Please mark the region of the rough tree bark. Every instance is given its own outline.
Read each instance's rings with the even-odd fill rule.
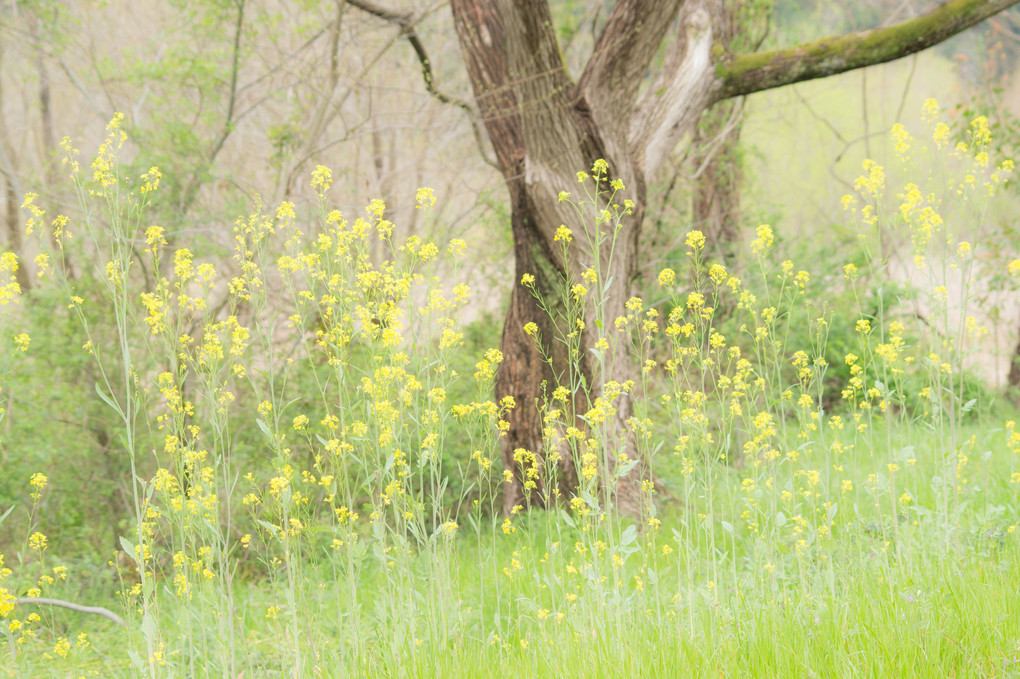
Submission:
[[[631,288],[648,180],[681,139],[692,133],[703,112],[717,101],[892,60],[923,50],[1010,6],[1019,0],[953,0],[918,18],[886,28],[829,38],[789,49],[734,55],[724,40],[726,11],[723,0],[618,0],[581,75],[574,81],[565,70],[547,0],[451,0],[452,12],[477,105],[511,199],[516,281],[505,323],[502,344],[504,359],[497,377],[497,396],[512,395],[516,401],[502,453],[507,468],[516,469],[514,451],[523,447],[542,460],[542,423],[534,399],[557,382],[553,370],[543,361],[534,341],[522,331],[525,323],[535,323],[547,339],[557,331],[519,281],[525,272],[536,276],[536,286],[547,299],[554,299],[558,277],[580,268],[584,258],[576,238],[564,262],[553,236],[561,223],[580,231],[576,215],[557,199],[558,192],[576,185],[576,172],[590,168],[599,157],[609,163],[609,177],[622,179],[637,208],[625,219],[612,266],[605,271],[605,281],[612,277],[606,319],[622,315]],[[609,357],[610,379],[623,382],[635,371],[625,352]],[[568,498],[578,479],[570,459],[560,458],[560,489]],[[583,335],[581,372],[591,377],[590,351],[597,337],[593,327]],[[520,475],[506,492],[505,509],[524,503],[525,494]],[[668,43],[662,65],[642,93],[638,90],[663,42]],[[547,345],[556,369],[565,366],[567,358],[555,342]],[[621,421],[630,414],[630,403],[624,401],[618,414]],[[545,489],[538,488],[531,500],[537,500]],[[584,413],[586,404],[574,403]]]
[[[714,258],[729,264],[734,257],[739,239],[740,187],[743,171],[738,157],[741,126],[739,119],[731,126],[730,121],[742,115],[739,102],[726,101],[718,103],[711,111],[712,119],[700,127],[695,141],[704,144],[704,151],[694,156],[693,164],[702,174],[694,178],[692,214],[692,226],[702,231],[706,237],[705,250]]]
[[[740,139],[742,128],[745,97],[738,97],[717,102],[702,115],[692,142],[695,151],[690,165],[694,174],[690,179],[693,187],[692,226],[702,231],[706,237],[705,250],[707,255],[728,265],[734,260],[739,239],[740,213],[740,188],[743,178],[743,162],[740,156]],[[771,7],[768,3],[753,2],[749,3],[725,3],[716,32],[715,42],[726,46],[729,51],[755,51],[761,47],[768,35],[771,24]]]

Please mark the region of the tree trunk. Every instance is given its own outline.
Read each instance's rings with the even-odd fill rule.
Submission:
[[[502,338],[503,361],[496,378],[496,397],[513,396],[516,406],[509,414],[510,429],[501,445],[505,468],[514,470],[514,482],[505,490],[504,509],[570,498],[579,491],[576,460],[565,451],[558,451],[554,489],[543,482],[554,470],[546,468],[549,452],[544,447],[542,414],[537,401],[560,385],[572,388],[573,426],[586,431],[584,416],[606,382],[626,383],[637,371],[624,346],[609,334],[614,320],[624,314],[636,266],[636,246],[642,223],[645,186],[643,169],[629,151],[627,116],[613,116],[607,107],[596,111],[587,92],[610,91],[603,79],[612,75],[594,73],[574,86],[564,72],[545,3],[487,3],[459,0],[451,4],[478,105],[510,195],[516,276]],[[569,203],[557,200],[560,190],[573,192],[572,201],[586,198],[578,186],[577,172],[591,169],[595,159],[607,161],[609,178],[624,181],[625,197],[635,202],[634,214],[625,215],[610,259],[607,246],[599,254],[602,277],[597,286],[609,285],[603,304],[603,329],[593,323],[590,305],[577,356],[570,357],[562,340],[572,329],[564,327],[565,300],[561,299],[565,276],[579,283],[579,273],[594,264],[592,253],[585,251],[585,226]],[[615,418],[602,433],[603,444],[631,456],[635,456],[625,425],[633,410],[628,394],[618,399]],[[625,507],[635,504],[640,468],[620,480],[617,502]],[[554,234],[564,224],[575,233],[565,258]],[[519,284],[526,273],[536,277],[534,286],[555,318],[541,309],[530,289]],[[604,335],[611,345],[601,362],[591,350]],[[616,454],[599,459],[601,477],[614,470]],[[539,327],[538,340],[523,331],[529,322]],[[528,469],[533,465],[542,472],[529,484]]]
[[[12,177],[7,177],[5,194],[6,210],[7,247],[19,257],[19,266],[15,276],[22,291],[26,292],[31,289],[31,281],[26,267],[22,258],[22,238],[19,214],[19,207],[18,194]]]
[[[1020,336],[1018,336],[1017,344],[1012,354],[1009,369],[1007,376],[1007,384],[1009,388],[1014,389],[1020,386]]]
[[[693,159],[693,166],[700,175],[695,177],[692,216],[694,227],[702,231],[706,238],[705,252],[730,265],[734,259],[740,234],[740,184],[742,180],[742,162],[738,155],[742,120],[741,101],[725,101],[717,104],[709,111],[699,127],[695,142],[700,147]]]
[[[19,215],[20,206],[19,191],[14,150],[9,143],[11,137],[3,117],[3,105],[5,101],[2,79],[0,82],[0,174],[5,178],[5,215],[6,247],[13,252],[20,258],[22,254],[22,236]],[[30,289],[31,280],[22,260],[16,273],[16,279],[24,292]],[[4,45],[0,41],[0,65],[3,65]]]

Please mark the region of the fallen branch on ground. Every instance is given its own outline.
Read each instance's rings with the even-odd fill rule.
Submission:
[[[18,598],[15,603],[18,605],[27,604],[33,604],[54,606],[66,608],[77,612],[100,615],[121,626],[125,626],[124,620],[114,613],[106,608],[100,607],[85,606],[61,600],[48,598],[28,597],[30,598]]]

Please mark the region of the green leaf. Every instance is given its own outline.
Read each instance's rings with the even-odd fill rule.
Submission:
[[[138,564],[137,552],[134,545],[125,537],[121,536],[119,539],[122,550],[133,560]]]
[[[0,516],[0,525],[2,525],[4,521],[15,509],[16,505],[12,505],[9,509],[4,512],[2,516]]]
[[[576,525],[566,510],[561,509],[560,512],[561,518],[566,525],[573,529],[576,529]]]
[[[623,532],[621,536],[621,546],[625,547],[634,542],[637,535],[637,529],[636,525],[630,524]]]
[[[144,636],[149,639],[154,638],[157,631],[156,623],[154,618],[151,613],[148,611],[144,614],[141,626],[141,630]]]
[[[625,476],[638,464],[638,460],[630,460],[617,468],[616,474],[617,478],[621,478]]]
[[[94,386],[94,388],[98,396],[119,415],[123,418],[124,416],[122,409],[110,396],[105,393],[97,382]]]

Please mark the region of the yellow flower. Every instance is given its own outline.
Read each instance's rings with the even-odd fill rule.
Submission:
[[[174,273],[178,281],[178,286],[182,285],[192,278],[194,274],[193,263],[193,256],[189,249],[183,248],[175,251],[174,262]]]
[[[164,236],[164,228],[154,225],[147,228],[145,232],[146,244],[154,251],[160,246],[167,245],[167,241]]]
[[[38,268],[37,275],[40,279],[53,273],[50,257],[46,254],[40,254],[33,258]]]
[[[54,645],[53,652],[63,658],[66,658],[71,648],[69,640],[65,637],[59,637]]]
[[[37,551],[43,551],[47,548],[48,544],[46,536],[40,532],[34,532],[29,538],[29,545],[32,550]]]
[[[436,200],[433,189],[425,187],[418,189],[416,193],[416,208],[430,208],[435,205]]]
[[[863,162],[862,167],[865,173],[857,178],[854,185],[855,190],[862,190],[876,199],[885,186],[885,178],[884,169],[873,160],[867,159]]]
[[[706,240],[702,232],[698,230],[693,230],[686,235],[685,244],[693,250],[698,251],[704,247]]]
[[[770,225],[762,224],[756,228],[757,237],[752,242],[752,252],[756,254],[768,250],[772,245],[774,241],[774,234]]]
[[[323,197],[330,187],[332,182],[332,173],[330,169],[322,165],[317,165],[311,174],[311,187],[316,190],[319,196]]]
[[[569,228],[564,225],[560,225],[556,231],[554,237],[554,242],[565,241],[563,242],[570,243],[572,240],[572,232]]]
[[[658,276],[658,281],[659,285],[663,287],[669,285],[673,283],[675,279],[675,272],[671,268],[668,268],[661,270]]]
[[[296,219],[296,215],[294,209],[294,203],[287,201],[283,201],[278,207],[276,211],[276,219],[279,221],[288,221]]]
[[[152,166],[148,171],[141,176],[143,183],[141,189],[141,193],[145,194],[157,190],[162,176],[161,172],[158,167]]]
[[[941,150],[946,144],[950,136],[950,127],[944,122],[939,121],[936,126],[933,135],[933,140],[935,143],[937,148]]]
[[[522,274],[521,284],[526,287],[532,287],[535,283],[535,276],[529,273]]]
[[[457,238],[450,240],[447,250],[451,255],[456,256],[461,255],[466,246],[466,242],[462,239]]]
[[[902,124],[897,123],[892,127],[891,134],[895,143],[895,152],[902,157],[906,156],[910,149],[910,144],[912,140],[911,136],[906,130]]]

